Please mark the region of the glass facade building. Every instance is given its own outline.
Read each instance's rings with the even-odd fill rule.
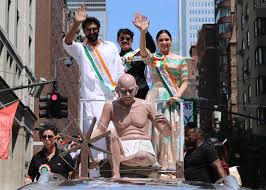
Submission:
[[[67,0],[67,5],[70,12],[72,15],[81,5],[85,5],[87,7],[88,11],[88,16],[92,16],[97,18],[100,22],[101,26],[100,31],[99,38],[106,40],[107,38],[108,30],[107,32],[108,26],[108,19],[106,9],[106,0]]]
[[[215,23],[214,14],[214,1],[212,0],[179,0],[179,30],[178,28],[179,34],[179,40],[180,54],[184,56],[188,56],[189,55],[189,51],[192,45],[196,43],[198,38],[197,33],[198,35],[198,30],[200,30],[203,24],[214,23]]]

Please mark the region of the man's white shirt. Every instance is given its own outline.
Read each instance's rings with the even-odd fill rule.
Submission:
[[[67,53],[72,56],[76,60],[78,64],[80,69],[81,79],[81,93],[80,97],[83,99],[91,99],[112,100],[114,97],[114,93],[109,91],[100,81],[93,68],[86,54],[82,43],[74,42],[70,45],[66,44],[63,38],[63,46]],[[114,81],[117,82],[119,77],[124,73],[124,68],[116,46],[113,42],[107,41],[102,41],[102,39],[100,44],[97,48],[101,55]]]

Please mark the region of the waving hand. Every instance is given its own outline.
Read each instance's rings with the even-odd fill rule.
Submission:
[[[86,18],[86,7],[87,6],[83,5],[79,8],[78,9],[75,13],[75,21],[80,22],[84,21]]]
[[[139,30],[143,31],[147,31],[149,26],[149,22],[147,17],[143,15],[142,15],[139,13],[135,13],[133,23]]]

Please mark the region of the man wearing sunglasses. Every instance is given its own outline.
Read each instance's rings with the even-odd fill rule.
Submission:
[[[163,136],[167,136],[171,135],[171,127],[169,121],[161,114],[157,114],[153,105],[147,101],[134,97],[137,93],[138,87],[133,76],[128,74],[124,74],[119,79],[116,90],[119,96],[118,100],[110,101],[105,103],[101,117],[97,127],[92,136],[92,138],[105,132],[110,121],[113,121],[117,135],[113,131],[110,149],[112,153],[111,162],[113,167],[112,172],[113,178],[120,178],[120,164],[131,166],[149,166],[156,164],[155,155],[148,131],[147,123],[150,120]]]
[[[68,154],[62,157],[58,155],[64,150],[60,150],[57,146],[56,142],[58,138],[57,134],[58,132],[57,128],[54,126],[47,124],[46,125],[42,127],[39,131],[39,136],[44,145],[43,149],[39,152],[34,155],[30,163],[28,171],[28,175],[25,180],[25,184],[28,184],[34,181],[35,179],[38,180],[41,174],[45,172],[50,172],[59,174],[65,178],[65,180],[69,178],[72,172],[74,167],[74,163],[70,155]]]
[[[79,66],[81,75],[81,79],[80,83],[81,87],[81,99],[85,99],[87,101],[83,104],[84,108],[83,113],[84,124],[85,128],[90,126],[90,120],[94,117],[99,119],[105,100],[112,100],[115,96],[114,90],[118,79],[125,71],[116,46],[113,42],[103,40],[98,38],[100,30],[100,23],[98,19],[94,17],[87,17],[87,11],[85,6],[81,6],[75,14],[74,22],[72,26],[63,41],[63,45],[68,54],[75,58]],[[86,39],[82,43],[74,41],[75,34],[81,24]]]
[[[148,85],[146,81],[145,74],[146,71],[144,62],[140,59],[139,49],[135,50],[132,49],[132,46],[134,34],[130,29],[126,28],[121,28],[117,33],[117,41],[121,49],[120,54],[120,56],[124,58],[123,60],[126,68],[127,69],[126,73],[133,75],[139,88],[138,92],[136,95],[137,98],[145,99],[147,93],[149,89]],[[152,37],[148,31],[146,35],[146,41],[147,47],[153,54],[156,50],[156,47]]]
[[[81,6],[75,14],[74,22],[72,26],[63,41],[64,48],[77,62],[79,66],[81,76],[80,85],[80,97],[83,101],[82,107],[83,117],[83,130],[87,131],[94,116],[98,120],[100,117],[105,100],[112,100],[115,96],[115,89],[118,78],[125,72],[125,70],[119,55],[118,49],[113,42],[103,40],[98,38],[100,29],[100,23],[98,19],[94,17],[87,17],[86,6]],[[81,24],[86,39],[82,43],[74,41],[75,34]],[[105,149],[105,143],[102,141],[98,141],[94,144]],[[93,151],[94,158],[101,158],[103,155],[99,152]],[[111,123],[109,127],[113,127]]]

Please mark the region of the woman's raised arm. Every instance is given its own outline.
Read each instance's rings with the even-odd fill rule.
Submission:
[[[142,57],[146,58],[148,56],[148,52],[146,48],[146,33],[148,29],[149,25],[149,22],[146,16],[142,15],[139,13],[135,13],[133,23],[140,31],[141,32],[140,39],[140,53]]]

